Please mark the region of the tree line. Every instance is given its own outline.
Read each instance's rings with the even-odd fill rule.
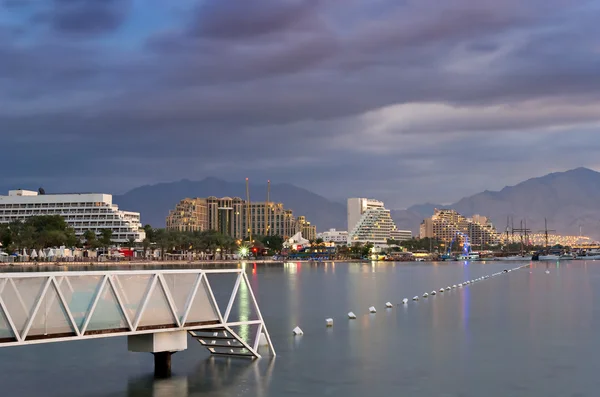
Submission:
[[[89,230],[85,231],[82,236],[77,236],[73,228],[68,225],[64,218],[58,215],[42,215],[29,217],[23,221],[16,221],[6,224],[0,224],[0,243],[5,251],[13,252],[25,249],[42,249],[62,246],[95,249],[107,249],[114,245],[112,229],[101,229],[99,233]],[[206,252],[213,253],[218,250],[227,253],[233,253],[242,244],[248,248],[249,253],[259,254],[267,252],[273,254],[282,251],[284,239],[280,236],[255,236],[252,242],[239,242],[230,236],[213,230],[188,232],[168,230],[147,225],[144,228],[147,237],[140,243],[131,238],[122,245],[130,248],[139,247],[147,251],[151,248],[158,248],[164,253],[171,252]]]

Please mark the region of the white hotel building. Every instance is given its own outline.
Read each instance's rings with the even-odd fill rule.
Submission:
[[[347,202],[348,228],[348,244],[359,243],[371,243],[377,246],[382,246],[387,245],[387,241],[392,238],[401,241],[410,239],[412,235],[410,231],[399,231],[391,217],[390,211],[384,207],[384,203],[380,201],[366,198],[349,198]]]
[[[137,243],[145,240],[145,234],[140,221],[140,213],[119,210],[117,205],[112,204],[112,195],[91,193],[79,194],[40,194],[34,191],[22,190],[10,190],[8,196],[0,196],[0,223],[9,223],[16,220],[24,221],[27,217],[45,215],[60,215],[65,219],[69,226],[73,228],[77,236],[82,236],[86,230],[91,230],[98,234],[104,229],[108,228],[112,230],[112,240],[117,243],[125,243],[132,237]]]

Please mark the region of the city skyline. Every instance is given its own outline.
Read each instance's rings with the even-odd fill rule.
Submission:
[[[395,209],[426,201],[448,203],[486,189],[496,190],[528,178],[582,166],[600,170],[596,125],[600,122],[597,73],[600,57],[597,47],[599,5],[587,0],[574,5],[560,0],[485,2],[472,0],[403,2],[381,0],[376,2],[309,0],[212,0],[179,2],[114,0],[107,2],[40,2],[4,0],[0,4],[0,53],[5,60],[0,68],[0,119],[4,151],[0,164],[11,171],[0,182],[1,189],[44,186],[56,191],[105,191],[117,194],[136,186],[185,178],[196,180],[211,176],[227,179],[288,181],[334,199],[363,195],[366,190]]]

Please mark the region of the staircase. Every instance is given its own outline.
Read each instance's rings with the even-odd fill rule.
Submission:
[[[244,342],[234,333],[229,329],[225,327],[215,327],[192,331],[188,333],[203,346],[207,348],[211,354],[215,355],[226,356],[245,357],[254,359],[260,357],[260,355]]]

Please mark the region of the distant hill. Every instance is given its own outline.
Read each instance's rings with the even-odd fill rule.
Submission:
[[[134,189],[122,195],[113,196],[113,201],[122,209],[141,212],[142,222],[157,227],[164,227],[165,219],[169,212],[181,199],[186,198],[215,196],[220,197],[245,197],[245,182],[230,182],[214,178],[207,178],[200,181],[181,180],[181,181],[142,186]],[[293,210],[295,216],[304,215],[311,224],[316,225],[319,232],[331,228],[346,229],[346,205],[331,201],[321,196],[290,184],[281,184],[271,184],[271,193],[270,200],[274,202],[282,202],[286,208]],[[252,201],[265,201],[267,188],[266,184],[250,184],[250,197]]]
[[[500,231],[506,229],[507,217],[512,217],[516,228],[520,225],[521,219],[526,220],[528,228],[535,232],[544,229],[544,218],[548,218],[548,226],[561,234],[579,235],[580,225],[583,233],[599,240],[600,236],[600,173],[586,168],[578,168],[564,172],[559,172],[528,180],[513,186],[506,187],[499,191],[487,191],[464,198],[454,204],[441,206],[437,208],[451,208],[466,216],[477,214],[488,216]],[[431,204],[410,207],[406,210],[392,211],[392,216],[400,228],[405,228],[418,234],[419,225],[424,217],[431,216],[435,207]]]

